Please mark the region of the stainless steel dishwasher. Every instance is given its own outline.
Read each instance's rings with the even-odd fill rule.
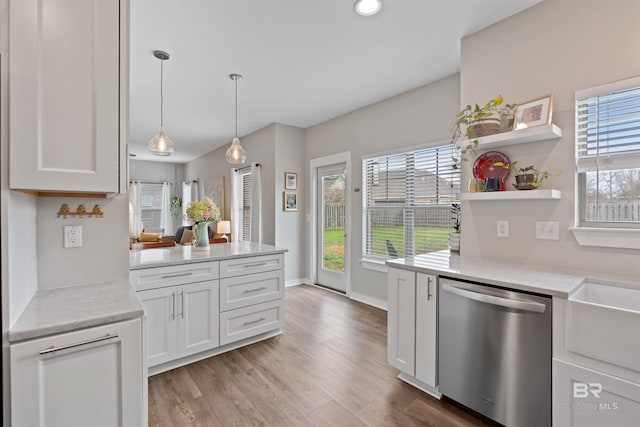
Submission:
[[[438,335],[439,345],[439,389],[442,394],[504,425],[518,427],[551,425],[551,381],[552,337],[551,298],[542,295],[525,293],[513,290],[450,279],[440,278]]]

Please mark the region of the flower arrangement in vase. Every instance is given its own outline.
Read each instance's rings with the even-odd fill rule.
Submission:
[[[209,197],[204,197],[203,199],[192,203],[187,207],[185,216],[187,220],[194,223],[193,231],[195,239],[194,248],[197,249],[203,249],[205,250],[209,248],[209,239],[208,226],[210,222],[216,222],[220,220],[220,210],[214,202]]]

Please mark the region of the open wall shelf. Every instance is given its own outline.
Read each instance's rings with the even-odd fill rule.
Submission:
[[[477,150],[484,150],[525,143],[557,139],[562,136],[562,130],[554,124],[548,124],[509,132],[505,132],[488,136],[477,138],[478,142]],[[457,147],[464,148],[471,142],[467,139],[461,139],[456,142]]]
[[[561,199],[561,191],[554,189],[543,189],[539,190],[523,190],[487,192],[469,193],[460,193],[460,200],[479,201],[519,200],[556,200]]]

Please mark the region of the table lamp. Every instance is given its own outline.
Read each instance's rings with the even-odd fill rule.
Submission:
[[[222,234],[226,239],[228,243],[230,239],[227,235],[231,231],[230,226],[230,221],[219,221],[217,224],[217,233]]]

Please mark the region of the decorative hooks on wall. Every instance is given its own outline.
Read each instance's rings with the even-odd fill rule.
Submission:
[[[87,211],[84,205],[80,204],[75,211],[71,211],[68,204],[62,204],[57,214],[58,217],[62,217],[66,219],[69,216],[74,217],[78,217],[82,218],[86,216],[89,217],[103,218],[104,212],[100,205],[95,205],[91,211]]]

